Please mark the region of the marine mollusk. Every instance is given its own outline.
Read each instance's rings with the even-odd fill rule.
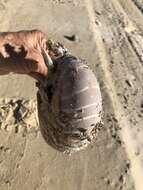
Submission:
[[[37,95],[38,105],[38,111],[40,127],[43,136],[47,143],[58,150],[63,152],[70,153],[77,151],[84,148],[93,141],[102,126],[102,100],[99,85],[94,74],[84,61],[77,58],[71,55],[66,53],[53,61],[54,66],[51,70],[45,85],[38,83],[39,90]]]

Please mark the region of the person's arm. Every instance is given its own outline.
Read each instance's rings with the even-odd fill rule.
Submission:
[[[30,31],[9,32],[0,33],[0,75],[2,75],[10,73],[10,72],[22,74],[26,74],[35,78],[38,80],[42,80],[42,78],[46,77],[48,73],[48,71],[47,67],[44,62],[44,60],[42,54],[42,49],[46,50],[47,35],[44,33],[40,31],[36,30],[35,30]]]

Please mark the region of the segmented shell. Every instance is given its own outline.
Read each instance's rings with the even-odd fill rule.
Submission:
[[[38,94],[38,110],[40,126],[42,134],[47,143],[60,151],[69,153],[77,151],[87,146],[96,136],[99,130],[102,126],[101,122],[102,116],[102,100],[99,85],[94,74],[84,62],[72,56],[64,56],[56,61],[56,66],[50,75],[48,79],[46,87],[43,87],[40,83]]]

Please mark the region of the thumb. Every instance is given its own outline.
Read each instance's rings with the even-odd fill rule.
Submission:
[[[44,83],[46,79],[46,77],[39,73],[35,72],[31,72],[27,75],[33,78],[42,83]]]

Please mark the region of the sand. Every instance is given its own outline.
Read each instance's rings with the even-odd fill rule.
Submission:
[[[0,76],[0,190],[81,190],[142,190],[143,186],[142,182],[143,176],[143,153],[142,149],[143,143],[143,84],[143,44],[142,30],[143,28],[142,18],[143,2],[140,0],[113,0],[109,1],[91,0],[56,0],[30,0],[26,2],[23,0],[0,0],[0,31],[14,31],[24,29],[41,29],[51,37],[65,44],[73,54],[86,59],[96,75],[100,84],[103,98],[104,116],[104,128],[100,133],[98,139],[86,149],[70,156],[61,153],[55,150],[46,144],[39,131],[37,114],[35,81],[29,77],[17,75]],[[77,40],[71,41],[64,37],[65,35],[69,36],[76,35]]]

